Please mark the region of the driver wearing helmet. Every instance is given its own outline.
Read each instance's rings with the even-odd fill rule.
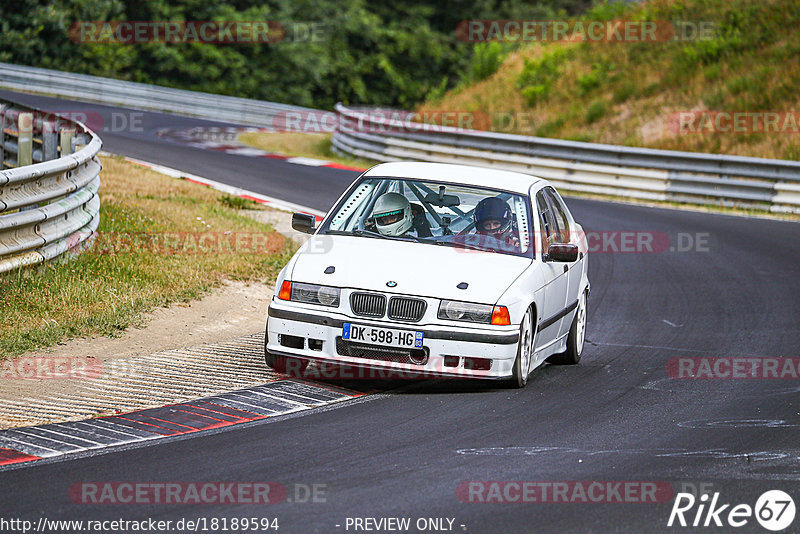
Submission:
[[[408,199],[404,195],[393,192],[389,192],[384,194],[378,198],[373,209],[373,216],[376,228],[380,234],[388,236],[402,236],[412,229],[413,223],[413,218],[411,205]]]
[[[515,248],[519,248],[519,241],[514,226],[514,217],[507,203],[498,197],[490,197],[482,200],[476,205],[473,216],[476,230],[479,234],[491,236],[506,244]]]

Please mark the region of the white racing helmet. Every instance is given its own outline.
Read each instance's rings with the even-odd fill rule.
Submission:
[[[373,214],[378,232],[383,235],[392,236],[398,236],[403,234],[409,230],[412,226],[412,212],[410,203],[406,197],[398,193],[390,192],[382,195],[376,202],[373,210]]]

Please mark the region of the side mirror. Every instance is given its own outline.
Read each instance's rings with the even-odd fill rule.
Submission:
[[[316,230],[315,224],[316,220],[314,216],[309,214],[298,212],[294,212],[292,218],[292,228],[297,231],[309,234],[313,234]]]
[[[578,258],[578,252],[579,254],[578,246],[574,244],[564,243],[552,243],[549,247],[546,259],[550,261],[563,262],[575,262]]]

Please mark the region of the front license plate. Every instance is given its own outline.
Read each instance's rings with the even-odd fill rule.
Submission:
[[[342,334],[343,339],[357,342],[405,348],[423,348],[423,331],[416,331],[400,330],[385,328],[344,323]]]

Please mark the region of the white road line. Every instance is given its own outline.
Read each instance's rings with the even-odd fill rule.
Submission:
[[[330,161],[304,157],[290,157],[292,158],[287,158],[287,162],[295,164],[299,164],[309,166],[314,166],[319,167],[331,163]]]
[[[269,395],[260,391],[254,390],[256,389],[252,389],[248,391],[250,392],[271,399],[279,400],[281,401],[288,402],[302,406],[306,406],[302,402],[291,399],[284,397],[280,397],[276,395]]]
[[[26,428],[18,428],[13,431],[23,434],[32,438],[42,440],[51,441],[55,443],[59,443],[67,447],[78,449],[85,448],[80,446],[58,440],[53,438],[45,437],[26,431]],[[36,428],[35,426],[30,428]],[[32,445],[36,445],[33,442]]]
[[[38,431],[45,432],[78,440],[87,442],[95,446],[101,446],[104,444],[84,438],[61,432],[58,432],[52,429],[47,429],[39,427],[35,427]]]
[[[62,453],[58,450],[43,446],[30,443],[14,437],[3,434],[1,439],[8,441],[21,444],[25,447],[43,450],[56,455],[60,454]],[[36,456],[44,456],[40,453],[37,453]],[[21,452],[25,452],[23,449],[17,449]],[[47,456],[51,456],[51,454],[47,454]]]

